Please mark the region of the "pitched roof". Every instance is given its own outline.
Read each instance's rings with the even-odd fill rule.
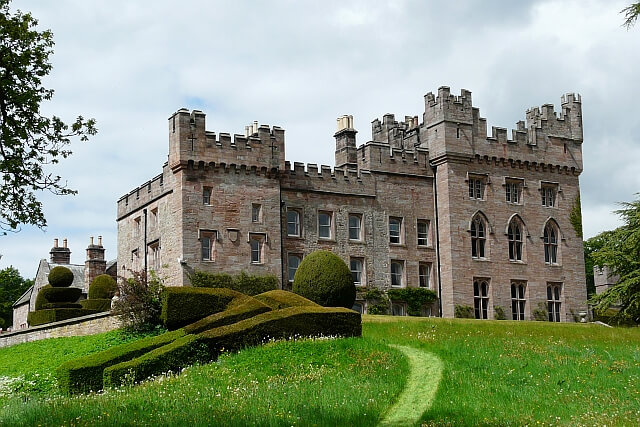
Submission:
[[[13,307],[15,307],[21,305],[25,303],[29,303],[33,290],[33,285],[27,289],[23,294],[13,305]]]

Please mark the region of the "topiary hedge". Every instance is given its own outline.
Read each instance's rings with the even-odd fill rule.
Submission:
[[[104,372],[104,386],[116,386],[128,381],[140,381],[154,375],[169,371],[177,372],[184,367],[197,362],[205,362],[216,359],[221,351],[236,351],[249,346],[258,345],[270,339],[286,339],[326,335],[337,336],[361,336],[361,319],[360,314],[346,308],[328,308],[316,306],[299,306],[278,310],[270,311],[233,324],[212,329],[196,335],[187,335],[163,347],[158,348],[137,358],[108,367]]]
[[[407,303],[407,313],[411,316],[422,316],[422,308],[426,305],[433,303],[437,299],[437,294],[432,290],[424,288],[400,288],[398,289],[389,289],[387,294],[391,301],[401,301]]]
[[[300,264],[294,277],[293,288],[294,292],[323,306],[352,308],[356,295],[356,291],[351,272],[343,260],[335,254],[329,251],[320,250],[312,253],[304,258]]]
[[[250,275],[244,272],[234,276],[224,273],[211,273],[200,271],[196,271],[189,276],[192,286],[196,287],[217,288],[226,288],[235,290],[244,294],[252,296],[272,290],[277,289],[279,284],[277,277],[270,275]]]
[[[42,291],[47,288],[48,289],[52,289],[51,285],[47,284],[41,288],[37,295],[35,303],[35,310],[41,310],[43,307],[43,305],[48,303],[48,302],[45,297],[45,295]]]
[[[236,298],[228,305],[226,310],[213,314],[202,319],[183,328],[187,334],[196,334],[210,329],[235,323],[240,321],[271,310],[272,309],[254,297],[246,296]]]
[[[80,301],[82,308],[88,309],[97,310],[101,312],[110,311],[111,309],[111,299],[89,299]]]
[[[98,313],[100,311],[80,308],[57,308],[53,309],[42,309],[27,313],[29,314],[27,319],[30,326],[37,326],[43,324],[59,321],[66,320],[77,317]]]
[[[274,310],[297,306],[320,306],[312,301],[297,294],[282,290],[273,290],[255,296],[255,298],[268,306]]]
[[[42,305],[42,309],[47,309],[66,308],[85,308],[82,304],[78,303],[59,302],[61,303],[47,303]]]
[[[109,348],[109,349],[63,363],[57,370],[56,375],[61,391],[66,394],[73,394],[101,390],[103,386],[103,372],[106,367],[140,356],[154,349],[165,345],[183,336],[185,331],[179,329],[156,336],[144,338],[139,340]]]
[[[115,294],[117,290],[117,284],[114,278],[107,274],[103,274],[96,277],[91,283],[89,287],[88,296],[89,299],[111,299]]]
[[[36,300],[40,299],[40,307],[47,303],[75,303],[80,297],[82,293],[82,289],[70,287],[55,288],[57,287],[44,286],[39,292]],[[38,305],[36,301],[36,310]]]
[[[230,289],[218,288],[169,287],[164,290],[162,297],[162,310],[160,318],[164,325],[169,329],[175,329],[201,319],[209,315],[223,311],[232,300],[243,295]]]
[[[66,287],[70,286],[73,282],[74,277],[73,273],[69,268],[61,266],[57,266],[50,270],[48,277],[49,284],[53,287]]]

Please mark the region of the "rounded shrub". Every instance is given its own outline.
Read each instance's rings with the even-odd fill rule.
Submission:
[[[49,273],[48,279],[49,283],[52,287],[68,287],[72,284],[74,277],[73,272],[69,268],[61,266],[57,266],[52,269]]]
[[[49,303],[46,299],[46,293],[42,291],[46,289],[52,289],[51,285],[46,285],[40,289],[36,298],[35,305],[35,310],[42,310],[44,305]]]
[[[320,250],[312,253],[304,258],[300,264],[294,277],[293,292],[324,306],[352,308],[356,295],[356,291],[351,272],[343,260],[335,254],[329,251]]]
[[[91,283],[89,287],[88,296],[89,299],[111,299],[115,294],[117,290],[117,285],[115,279],[109,275],[103,274],[96,277]]]

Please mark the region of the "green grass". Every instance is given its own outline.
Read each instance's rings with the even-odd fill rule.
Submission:
[[[148,425],[375,425],[387,415],[392,407],[403,408],[397,400],[410,377],[409,362],[394,346],[410,347],[438,357],[443,363],[442,377],[431,406],[422,416],[422,425],[579,425],[638,426],[640,418],[640,328],[607,328],[591,325],[538,322],[483,321],[365,316],[362,338],[271,343],[264,346],[221,357],[217,363],[189,368],[177,376],[161,377],[137,386],[108,391],[104,394],[65,398],[50,390],[47,399],[41,394],[27,400],[0,393],[0,425],[117,425],[125,423]],[[100,349],[81,348],[95,337],[80,337],[72,339],[47,340],[0,350],[0,375],[13,376],[33,372],[44,374],[71,357],[61,348],[67,340],[72,343],[63,347],[83,354]]]

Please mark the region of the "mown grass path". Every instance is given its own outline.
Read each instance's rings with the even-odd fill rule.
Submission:
[[[384,419],[380,422],[379,426],[400,426],[415,425],[420,419],[423,413],[429,409],[434,399],[442,376],[443,364],[439,358],[433,354],[413,347],[397,345],[389,345],[400,351],[408,358],[410,371],[409,378],[395,405],[391,407]]]

